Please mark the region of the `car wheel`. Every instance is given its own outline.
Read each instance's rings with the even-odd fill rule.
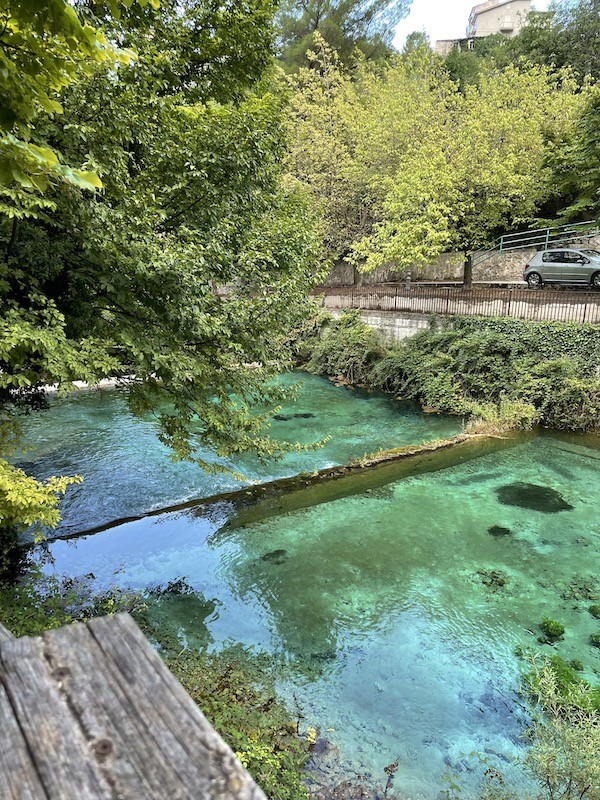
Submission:
[[[595,288],[600,289],[600,272],[597,272],[592,276],[591,281],[591,285]]]
[[[535,272],[531,272],[527,277],[527,283],[530,289],[537,289],[542,288],[543,284],[540,274]]]

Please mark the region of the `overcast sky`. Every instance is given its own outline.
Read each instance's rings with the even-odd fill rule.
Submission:
[[[396,48],[401,49],[409,32],[425,30],[433,45],[437,39],[464,38],[470,10],[476,4],[476,0],[412,0],[412,6],[409,16],[399,24],[395,41]],[[547,0],[535,0],[534,7],[538,10],[546,10],[548,5]]]

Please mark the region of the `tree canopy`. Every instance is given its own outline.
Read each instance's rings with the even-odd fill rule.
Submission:
[[[423,42],[382,71],[362,62],[350,74],[323,43],[311,57],[317,61],[317,69],[303,69],[292,79],[296,90],[293,108],[295,137],[290,164],[296,176],[310,189],[324,212],[326,248],[334,259],[344,259],[367,271],[389,264],[417,270],[444,251],[459,250],[467,256],[506,229],[533,220],[540,209],[562,191],[550,153],[565,153],[568,141],[582,142],[577,127],[589,95],[589,87],[581,89],[568,72],[555,74],[547,68],[523,65],[498,68],[490,63],[474,83],[461,87],[452,81],[442,61]]]
[[[215,11],[211,4],[167,2],[156,9],[151,6],[124,8],[119,18],[106,9],[95,23],[89,8],[76,9],[95,33],[126,51],[135,49],[134,60],[88,60],[60,95],[61,108],[30,119],[30,136],[46,143],[67,164],[82,164],[101,179],[103,188],[91,193],[76,182],[50,181],[40,190],[43,202],[32,217],[6,212],[0,226],[0,427],[3,431],[1,456],[14,450],[20,414],[44,405],[43,384],[56,383],[67,389],[74,378],[94,382],[103,377],[129,375],[129,405],[136,414],[155,413],[160,419],[160,437],[181,457],[194,457],[194,437],[199,435],[220,454],[252,448],[262,456],[277,449],[264,431],[265,415],[256,410],[275,398],[267,379],[286,363],[286,333],[302,314],[306,294],[318,271],[319,244],[312,210],[302,186],[283,174],[287,140],[284,122],[285,95],[269,68],[272,6],[260,0]],[[11,488],[24,477],[5,464],[0,497],[0,527],[32,523],[32,516],[17,513]],[[37,520],[45,524],[55,517],[39,514]],[[217,289],[227,283],[231,288],[225,295]]]
[[[307,64],[307,53],[315,47],[315,34],[319,34],[344,63],[349,63],[354,51],[359,51],[366,59],[379,60],[394,53],[392,41],[396,24],[408,13],[411,0],[282,0],[276,16],[276,27],[280,58],[286,69],[293,71]]]

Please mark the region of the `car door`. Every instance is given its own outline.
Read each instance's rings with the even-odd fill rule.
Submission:
[[[543,253],[542,257],[543,265],[543,273],[542,278],[546,283],[559,282],[563,281],[563,267],[564,251],[550,250]]]
[[[585,261],[587,261],[581,252],[571,250],[567,250],[564,254],[564,258],[562,272],[563,275],[562,280],[569,283],[580,283],[587,282],[587,277],[589,270]]]

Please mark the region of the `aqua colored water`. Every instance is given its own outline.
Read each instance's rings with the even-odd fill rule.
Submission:
[[[20,465],[39,479],[58,474],[81,474],[86,479],[82,485],[70,488],[63,504],[62,533],[90,528],[120,517],[131,516],[193,498],[204,497],[240,487],[240,482],[230,475],[206,473],[196,465],[186,462],[173,463],[166,448],[156,438],[156,422],[151,418],[141,420],[133,418],[127,409],[124,395],[119,391],[82,392],[62,399],[52,399],[49,411],[29,417],[26,424],[26,444],[32,449],[20,458]],[[379,450],[453,435],[460,430],[460,422],[453,418],[423,414],[413,405],[400,403],[384,396],[335,386],[326,379],[304,373],[296,373],[279,378],[285,384],[302,383],[297,399],[282,408],[278,415],[289,419],[273,419],[270,433],[275,439],[308,444],[332,437],[324,447],[316,451],[292,452],[279,461],[264,464],[250,455],[222,462],[241,472],[249,482],[264,481],[339,464]],[[217,460],[208,449],[200,447],[198,453],[209,461]]]
[[[279,692],[301,704],[307,725],[316,726],[330,743],[331,754],[322,767],[331,782],[359,775],[384,784],[384,767],[398,757],[399,767],[392,797],[437,799],[445,774],[455,775],[465,798],[473,798],[485,767],[490,763],[523,788],[524,777],[515,761],[523,751],[522,735],[527,713],[516,693],[522,663],[514,652],[519,646],[584,661],[587,678],[600,676],[600,651],[587,641],[598,625],[587,609],[598,596],[597,566],[600,523],[595,492],[600,470],[600,449],[581,440],[542,436],[506,450],[299,511],[249,522],[242,527],[227,525],[227,510],[217,508],[207,517],[195,509],[137,521],[71,542],[57,540],[50,546],[55,574],[73,576],[92,573],[96,585],[144,589],[182,580],[195,594],[166,596],[152,611],[158,619],[186,645],[219,647],[233,640],[270,653],[280,665]],[[538,644],[539,623],[544,616],[562,621],[566,629],[564,640],[553,646]]]

